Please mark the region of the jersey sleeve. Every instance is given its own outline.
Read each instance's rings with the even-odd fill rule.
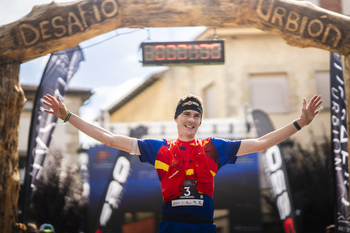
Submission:
[[[138,145],[140,153],[140,155],[139,157],[141,162],[146,162],[151,164],[154,166],[158,153],[159,150],[162,146],[167,144],[166,140],[164,139],[139,139],[138,141]]]
[[[211,138],[212,142],[213,142],[218,154],[221,166],[223,166],[227,164],[233,164],[235,163],[237,158],[237,154],[241,144],[241,141],[239,140],[228,140],[215,138]]]

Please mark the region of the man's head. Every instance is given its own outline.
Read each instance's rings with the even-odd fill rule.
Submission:
[[[195,95],[190,94],[181,98],[178,103],[177,106],[174,117],[175,120],[183,111],[188,110],[192,110],[196,111],[201,114],[201,119],[203,114],[202,100],[199,96],[195,96]]]
[[[39,233],[55,233],[55,229],[54,228],[51,224],[45,223],[46,224],[42,224],[39,229]]]
[[[38,233],[38,231],[37,227],[35,223],[28,223],[27,226],[27,233]]]
[[[189,141],[194,140],[198,129],[201,124],[203,110],[202,107],[202,102],[201,98],[193,95],[188,95],[180,99],[178,103],[174,117],[177,124],[178,134],[178,139],[185,141]]]

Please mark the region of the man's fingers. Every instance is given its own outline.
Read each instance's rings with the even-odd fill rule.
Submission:
[[[55,111],[51,110],[44,109],[44,112],[53,114],[54,112]]]
[[[54,99],[55,101],[55,98],[49,94],[46,94],[44,97],[45,99],[53,101]]]
[[[43,101],[43,105],[44,104],[49,107],[52,108],[52,104],[46,101]]]
[[[57,95],[57,100],[59,103],[60,105],[62,102],[62,100],[61,100],[59,95]]]
[[[315,108],[317,108],[322,104],[322,100],[318,101],[315,105]]]
[[[309,103],[308,104],[308,109],[310,106],[310,111],[311,109],[315,109],[322,103],[321,96],[319,95],[314,95],[311,99]]]
[[[320,98],[320,96],[316,94],[317,95],[314,95],[310,101],[311,102],[316,102],[314,101],[318,98]]]
[[[53,97],[49,95],[46,95],[43,97],[44,99],[43,103],[52,108],[54,108],[55,104],[58,104],[54,97]],[[48,105],[49,104],[51,105]]]

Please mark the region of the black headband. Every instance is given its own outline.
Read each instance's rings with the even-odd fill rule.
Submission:
[[[203,112],[201,104],[195,99],[191,98],[181,102],[177,105],[176,111],[174,117],[175,120],[183,111],[188,110],[192,110],[196,111],[201,114],[201,118],[202,116],[202,112]]]

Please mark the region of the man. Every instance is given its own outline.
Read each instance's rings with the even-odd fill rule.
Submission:
[[[31,222],[30,221],[27,225],[27,233],[38,233],[38,229],[35,223]]]
[[[134,154],[139,155],[142,162],[147,162],[153,165],[157,171],[160,180],[163,199],[162,214],[162,220],[159,226],[159,233],[203,233],[216,232],[216,227],[213,221],[214,208],[213,203],[214,178],[219,169],[226,164],[235,163],[237,156],[265,150],[283,141],[311,122],[317,114],[322,101],[320,96],[316,95],[307,104],[304,98],[301,117],[285,126],[259,138],[254,139],[231,141],[215,138],[209,138],[202,140],[196,140],[196,134],[201,124],[203,112],[202,101],[198,96],[188,95],[179,100],[174,116],[178,132],[178,139],[173,142],[163,139],[148,139],[140,140],[120,135],[116,135],[102,128],[84,121],[76,115],[69,112],[59,97],[55,98],[46,94],[44,103],[52,109],[43,111],[53,114],[65,122],[69,122],[79,130],[106,145]]]
[[[27,232],[27,228],[25,224],[21,223],[16,223],[16,231],[14,232],[19,233],[26,233]]]

